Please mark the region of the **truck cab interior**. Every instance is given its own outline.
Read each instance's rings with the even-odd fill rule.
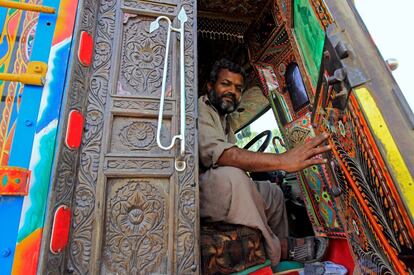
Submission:
[[[407,237],[410,225],[402,226],[398,229],[390,225],[384,199],[378,191],[373,191],[381,171],[372,168],[373,162],[367,159],[368,146],[363,140],[369,139],[369,133],[362,129],[364,122],[359,120],[361,116],[357,101],[349,95],[352,88],[360,85],[355,78],[349,77],[348,82],[344,81],[342,68],[339,64],[350,55],[343,43],[328,37],[333,19],[323,1],[241,1],[229,3],[224,1],[200,1],[198,3],[198,70],[199,96],[205,93],[210,70],[216,60],[226,58],[243,66],[248,73],[247,87],[242,96],[242,101],[238,110],[231,114],[231,123],[236,132],[239,147],[246,146],[253,150],[281,153],[300,144],[319,133],[328,131],[332,136],[330,143],[335,149],[326,155],[329,160],[328,165],[316,165],[297,173],[287,174],[282,171],[275,171],[271,173],[251,173],[251,178],[259,180],[270,180],[281,186],[285,196],[289,219],[290,234],[298,237],[310,235],[324,236],[332,240],[326,260],[332,260],[345,266],[351,274],[356,267],[362,273],[388,273],[402,262],[407,266],[411,265],[408,254],[412,253],[411,237]],[[396,256],[392,261],[381,251],[384,247],[376,230],[370,224],[370,218],[358,200],[361,194],[370,206],[380,210],[373,216],[380,217],[381,228],[390,228],[385,235],[396,239],[390,242]],[[203,234],[212,234],[210,230],[204,231],[202,220],[201,241],[202,257],[211,257],[202,261],[204,270],[210,274],[207,267],[213,261],[219,266],[220,260],[203,246],[211,243],[203,240]],[[368,186],[351,189],[352,181],[363,182]],[[401,239],[395,238],[397,232]],[[407,238],[402,237],[405,230]],[[355,267],[354,260],[360,265]],[[392,214],[393,220],[398,217]],[[399,217],[404,220],[403,213]]]

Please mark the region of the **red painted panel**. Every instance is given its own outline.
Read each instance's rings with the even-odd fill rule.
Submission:
[[[82,133],[83,135],[84,118],[82,113],[76,110],[72,110],[69,114],[68,124],[67,129],[65,142],[67,146],[71,149],[78,149],[81,143]]]
[[[71,217],[71,209],[65,205],[61,205],[63,206],[59,206],[55,213],[53,224],[52,232],[51,236],[50,249],[52,253],[56,254],[64,250],[68,242],[69,236]]]
[[[22,195],[24,196],[28,194],[28,189],[30,177],[30,171],[26,169],[18,167],[4,166],[0,166],[0,195]]]
[[[80,41],[78,51],[78,58],[80,63],[85,66],[90,66],[92,60],[93,50],[93,39],[91,35],[85,31],[82,31],[80,37]]]
[[[348,271],[348,274],[353,274],[355,266],[355,263],[350,251],[349,245],[346,239],[334,239],[330,238],[329,243],[328,250],[324,260],[328,260],[333,262],[337,264],[343,265]]]
[[[270,266],[266,266],[268,267],[264,267],[254,272],[248,274],[251,275],[273,275],[272,270]]]

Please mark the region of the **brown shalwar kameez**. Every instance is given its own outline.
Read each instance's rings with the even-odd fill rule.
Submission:
[[[288,226],[283,194],[278,186],[267,181],[254,182],[243,170],[230,166],[218,166],[217,161],[225,150],[235,146],[236,139],[226,116],[220,116],[216,109],[211,105],[206,95],[199,98],[199,119],[198,123],[199,131],[199,153],[201,173],[200,178],[200,214],[202,218],[206,218],[212,221],[222,221],[234,224],[239,224],[259,229],[264,236],[266,252],[272,263],[276,264],[280,261],[281,251],[279,238],[284,238],[288,236]]]

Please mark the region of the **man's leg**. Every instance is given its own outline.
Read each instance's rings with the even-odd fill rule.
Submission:
[[[258,190],[265,202],[265,211],[269,226],[275,234],[280,239],[287,238],[289,234],[288,233],[288,222],[283,192],[279,186],[269,181],[255,181]]]
[[[281,253],[281,249],[279,240],[272,231],[267,222],[266,211],[266,203],[255,184],[247,175],[243,170],[233,167],[217,167],[219,168],[209,170],[200,176],[200,211],[201,217],[208,218],[213,221],[222,221],[233,224],[238,224],[259,229],[262,233],[265,240],[265,248],[268,256],[273,264],[277,264],[280,260]]]

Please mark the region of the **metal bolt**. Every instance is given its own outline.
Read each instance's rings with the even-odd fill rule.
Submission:
[[[340,82],[345,80],[346,76],[346,71],[344,69],[340,68],[335,70],[333,75],[328,77],[328,84],[331,85],[336,84]]]
[[[26,120],[25,123],[26,126],[29,127],[33,125],[33,122],[30,120]]]
[[[346,45],[343,41],[339,41],[335,48],[336,51],[340,59],[344,59],[348,57],[349,55],[349,51]]]
[[[341,196],[342,192],[341,188],[340,188],[337,186],[332,186],[331,190],[334,197],[338,197]]]
[[[1,257],[5,258],[9,256],[11,254],[11,250],[7,248],[3,250],[2,250],[0,254],[1,256]]]

